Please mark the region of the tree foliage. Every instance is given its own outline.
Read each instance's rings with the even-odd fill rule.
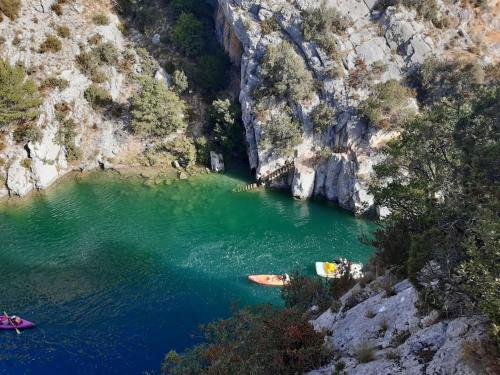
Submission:
[[[371,124],[379,128],[389,128],[387,127],[397,128],[401,126],[404,122],[409,120],[416,115],[416,110],[412,102],[414,95],[411,90],[403,86],[396,80],[393,79],[386,82],[375,85],[371,94],[360,106],[361,111]]]
[[[204,49],[204,31],[203,24],[193,15],[189,13],[182,13],[177,20],[172,31],[172,40],[179,49],[188,55],[191,56],[199,54]]]
[[[269,46],[261,66],[261,71],[263,83],[262,94],[279,98],[286,98],[290,100],[299,101],[303,100],[309,97],[314,90],[313,79],[311,72],[307,69],[303,60],[294,50],[290,43],[286,41],[276,45]]]
[[[497,328],[500,323],[500,272],[498,266],[500,260],[498,228],[498,185],[500,176],[498,171],[499,137],[500,90],[498,85],[442,99],[432,105],[414,120],[405,126],[399,138],[389,143],[384,152],[387,159],[375,168],[376,179],[371,189],[378,204],[389,208],[390,214],[384,221],[383,229],[378,232],[374,243],[379,250],[377,256],[380,262],[399,267],[402,272],[427,286],[425,294],[428,301],[450,314],[474,312],[479,309],[488,314]],[[468,97],[476,97],[469,102]]]
[[[39,95],[37,87],[33,80],[27,79],[25,70],[20,67],[11,66],[7,60],[0,59],[0,128],[13,124],[19,124],[23,122],[28,122],[34,120],[38,115],[37,109],[41,103],[41,99]]]
[[[336,50],[336,39],[335,34],[341,34],[345,32],[349,25],[349,21],[344,17],[335,9],[328,6],[324,2],[320,7],[310,10],[304,11],[303,16],[303,30],[304,38],[308,41],[314,41],[329,54],[333,54]]]
[[[302,135],[301,125],[295,120],[292,117],[285,109],[283,111],[272,114],[269,122],[264,126],[261,141],[266,146],[271,148],[273,153],[280,155],[286,155],[291,153],[294,147],[300,143]]]
[[[264,374],[302,374],[308,371],[319,367],[327,361],[329,353],[323,344],[323,338],[321,334],[315,332],[306,315],[297,309],[278,309],[268,306],[262,306],[254,308],[245,308],[235,313],[231,318],[211,323],[203,329],[207,342],[190,350],[185,354],[180,356],[173,352],[168,354],[163,366],[163,373],[183,375],[192,374],[215,374],[226,375],[239,374],[243,375]]]
[[[212,104],[209,111],[209,123],[213,136],[214,140],[223,151],[233,153],[241,153],[245,143],[243,135],[244,135],[244,127],[241,120],[241,111],[238,105],[228,99],[215,99]]]
[[[179,129],[185,128],[187,124],[185,115],[186,105],[175,93],[167,88],[164,83],[156,80],[150,77],[143,77],[141,80],[141,89],[130,99],[130,110],[132,117],[131,127],[136,133],[146,135],[158,136],[162,137],[172,133]]]
[[[328,130],[333,124],[335,119],[335,110],[329,105],[325,103],[321,103],[315,107],[311,113],[311,118],[313,122],[314,128],[316,131],[320,132]]]

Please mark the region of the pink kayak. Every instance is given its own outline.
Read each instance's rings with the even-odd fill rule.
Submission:
[[[14,325],[13,325],[9,322],[8,318],[4,316],[0,316],[0,330],[13,330],[17,328],[17,329],[21,330],[30,328],[34,327],[34,323],[31,322],[27,320],[22,319],[20,324]]]

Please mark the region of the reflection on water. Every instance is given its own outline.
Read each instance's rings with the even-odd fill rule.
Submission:
[[[165,353],[172,348],[180,350],[197,342],[197,328],[199,324],[228,314],[231,303],[246,304],[264,302],[280,303],[279,290],[248,284],[246,276],[252,273],[282,273],[298,269],[312,274],[314,261],[344,256],[358,262],[366,261],[372,250],[357,242],[357,236],[372,231],[373,225],[319,202],[297,202],[280,192],[272,191],[233,193],[232,189],[243,182],[236,177],[207,175],[172,184],[149,187],[96,174],[92,177],[60,185],[32,201],[8,205],[0,210],[0,286],[0,307],[12,313],[18,313],[37,323],[37,328],[18,336],[9,332],[0,332],[0,374],[49,374],[60,373],[89,374],[138,373],[158,369]]]

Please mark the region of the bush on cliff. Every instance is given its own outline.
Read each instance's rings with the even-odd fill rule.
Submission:
[[[177,94],[167,88],[164,83],[149,77],[141,77],[141,89],[130,99],[130,112],[132,116],[131,126],[135,133],[161,137],[172,133],[187,126],[186,118],[185,114],[186,108],[185,102],[180,99]]]
[[[262,82],[261,94],[278,98],[285,98],[295,101],[300,101],[308,98],[314,90],[313,78],[311,72],[307,69],[303,60],[294,50],[291,44],[286,41],[276,45],[269,46],[261,66]]]
[[[112,103],[112,98],[109,92],[103,88],[96,85],[96,84],[92,84],[84,91],[84,96],[87,101],[93,109],[101,109],[108,106]]]
[[[498,211],[499,177],[498,171],[499,139],[500,85],[475,89],[472,102],[468,99],[469,95],[449,97],[436,102],[415,119],[404,127],[399,138],[390,142],[384,150],[385,161],[375,167],[376,178],[371,188],[377,203],[390,209],[390,215],[384,219],[382,229],[376,233],[374,244],[378,249],[377,260],[382,264],[397,266],[402,273],[425,287],[423,295],[426,302],[452,316],[482,311],[490,317],[497,336],[500,323],[500,277],[498,245],[499,237]]]
[[[302,374],[319,367],[326,363],[330,356],[329,352],[323,344],[323,335],[314,331],[308,320],[308,316],[298,309],[278,309],[268,306],[262,306],[253,308],[245,308],[235,313],[231,318],[214,322],[207,325],[203,329],[207,343],[199,345],[182,355],[172,352],[167,355],[163,364],[162,371],[167,374],[243,374]]]
[[[243,153],[245,143],[244,136],[244,127],[241,118],[241,109],[236,103],[232,102],[228,99],[216,99],[212,104],[209,110],[209,124],[214,140],[221,149],[226,152],[239,154]]]
[[[199,54],[203,49],[205,44],[203,24],[193,15],[189,13],[182,13],[177,20],[172,31],[172,40],[177,47],[183,52],[189,56],[193,56]]]
[[[487,79],[484,69],[479,63],[475,62],[458,60],[459,61],[444,61],[432,57],[426,59],[420,68],[418,75],[418,80],[422,88],[423,97],[429,102],[445,97],[465,96],[470,100],[474,94],[475,89],[484,83]]]
[[[21,7],[21,0],[0,0],[0,21],[1,23],[2,13],[6,16],[12,20],[14,20],[18,17]]]
[[[301,125],[296,121],[292,119],[291,115],[287,113],[288,112],[284,110],[279,112],[272,114],[270,121],[263,127],[263,133],[261,141],[265,147],[270,148],[272,152],[278,155],[288,155],[292,153],[294,147],[300,143],[302,135]]]
[[[226,87],[229,80],[229,73],[231,66],[229,58],[221,51],[218,52],[201,56],[196,65],[196,69],[194,79],[195,83],[207,93],[212,94]]]
[[[335,116],[335,110],[329,105],[325,103],[321,103],[315,107],[311,113],[311,117],[315,131],[320,132],[326,131],[334,124]]]
[[[415,116],[416,110],[412,103],[414,96],[413,91],[403,86],[396,80],[389,80],[389,81],[375,85],[369,97],[360,106],[360,110],[371,124],[379,128],[398,128],[405,122],[409,120]]]
[[[42,101],[39,95],[37,87],[33,80],[27,79],[25,70],[22,67],[12,66],[6,60],[0,59],[0,129],[11,124],[19,124],[33,121],[38,115],[37,109]]]
[[[335,34],[343,34],[349,26],[349,20],[339,14],[337,10],[328,6],[323,3],[321,7],[303,12],[303,32],[305,40],[315,42],[329,54],[333,54],[336,49],[336,41]]]

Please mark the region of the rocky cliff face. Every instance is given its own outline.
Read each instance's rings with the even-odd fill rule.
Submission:
[[[97,33],[103,36],[103,41],[112,42],[120,52],[125,49],[126,41],[119,29],[119,18],[111,12],[107,2],[78,1],[70,2],[63,8],[64,14],[59,16],[50,8],[56,1],[48,0],[24,0],[22,4],[20,16],[14,21],[10,20],[5,16],[0,24],[0,33],[5,41],[0,47],[0,57],[8,59],[11,64],[22,64],[38,84],[48,78],[65,79],[69,84],[67,88],[49,90],[45,92],[37,124],[42,134],[40,141],[24,144],[15,143],[11,133],[6,136],[5,146],[0,152],[0,176],[5,182],[0,188],[0,197],[10,194],[24,196],[34,189],[45,189],[57,179],[73,169],[84,170],[95,168],[100,165],[108,166],[119,153],[127,149],[130,139],[123,129],[125,125],[121,119],[92,109],[84,97],[84,92],[91,84],[89,78],[82,74],[76,66],[75,58],[88,43],[89,37]],[[76,144],[83,153],[78,162],[68,162],[65,147],[55,142],[59,126],[56,116],[55,106],[62,103],[69,106],[69,115],[76,123]],[[130,88],[125,75],[112,66],[102,68],[109,79],[104,85],[116,103],[124,103],[129,95]],[[62,50],[56,53],[39,53],[39,47],[48,34],[56,34],[57,26],[68,26],[71,36],[62,40]],[[106,13],[111,22],[107,25],[95,25],[92,21],[92,15],[96,12]]]
[[[407,280],[396,284],[388,295],[386,290],[382,290],[381,285],[388,285],[384,275],[363,289],[358,285],[341,298],[342,306],[335,312],[329,309],[312,322],[316,330],[330,332],[326,337],[326,342],[334,351],[336,360],[324,368],[311,372],[310,375],[319,375],[336,373],[348,375],[411,374],[456,374],[467,375],[496,373],[498,365],[487,361],[481,362],[483,342],[488,339],[483,319],[476,317],[441,320],[436,310],[424,315],[417,309],[418,295],[415,289]]]
[[[293,178],[288,180],[294,196],[301,198],[320,195],[337,202],[344,208],[360,213],[373,206],[373,199],[367,190],[374,165],[380,160],[379,148],[398,133],[394,131],[380,130],[368,125],[358,114],[358,104],[369,95],[371,86],[366,82],[354,87],[349,79],[356,73],[357,62],[362,61],[369,67],[384,66],[384,70],[370,79],[372,84],[392,79],[401,80],[416,69],[430,54],[444,58],[459,54],[466,55],[477,43],[478,31],[491,38],[482,40],[486,51],[481,57],[483,64],[499,58],[499,47],[494,33],[500,22],[495,13],[498,9],[482,13],[463,4],[439,1],[439,12],[450,21],[450,26],[438,29],[432,23],[421,20],[414,10],[392,6],[381,12],[376,9],[377,0],[295,0],[220,0],[217,14],[219,38],[234,61],[239,61],[238,56],[241,48],[241,87],[240,98],[245,126],[250,165],[259,177],[284,164],[287,160],[294,159],[296,168]],[[294,116],[302,123],[303,136],[292,157],[274,157],[268,148],[259,142],[266,126],[258,115],[253,90],[261,84],[261,61],[268,47],[284,40],[290,41],[320,85],[308,101],[293,103]],[[336,36],[337,56],[329,56],[316,43],[306,41],[302,31],[303,11],[322,6],[331,6],[350,21],[346,32]],[[311,110],[320,103],[327,103],[335,109],[336,115],[327,134],[314,134],[311,121]],[[273,17],[279,25],[279,30],[269,32],[262,26]]]

